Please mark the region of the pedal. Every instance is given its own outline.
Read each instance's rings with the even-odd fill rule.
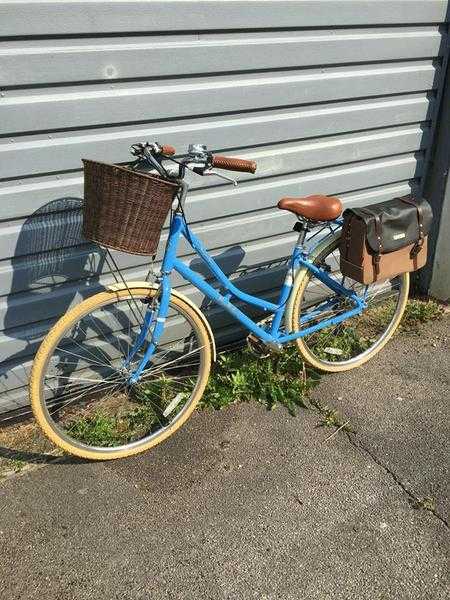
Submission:
[[[263,358],[270,356],[271,350],[263,341],[258,338],[252,333],[247,336],[246,340],[248,348],[255,354],[260,357]]]

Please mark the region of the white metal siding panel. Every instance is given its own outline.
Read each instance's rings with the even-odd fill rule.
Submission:
[[[130,143],[154,138],[184,149],[189,142],[204,142],[213,150],[258,160],[257,176],[242,174],[238,189],[196,178],[186,210],[194,227],[227,272],[240,275],[239,286],[271,296],[284,271],[278,263],[288,254],[295,236],[291,231],[293,217],[274,208],[280,196],[313,193],[339,194],[348,205],[376,202],[403,193],[420,184],[432,135],[447,30],[445,1],[274,0],[166,1],[149,3],[145,1],[70,1],[0,1],[0,198],[0,412],[26,405],[25,387],[33,354],[51,324],[68,307],[112,280],[100,250],[81,239],[80,203],[82,192],[81,156],[112,162],[127,162]],[[114,253],[128,279],[143,279],[148,268],[145,257]],[[215,308],[209,316],[222,342],[239,334],[228,315]],[[203,301],[197,291],[177,277],[174,281],[197,303]],[[181,254],[189,263],[194,259],[187,245],[180,248]],[[270,267],[260,272],[251,267]]]
[[[256,0],[170,0],[152,1],[150,11],[147,0],[88,0],[84,1],[68,0],[33,1],[15,0],[3,0],[0,4],[0,35],[49,35],[124,32],[198,31],[215,30],[226,23],[227,29],[268,28],[289,28],[358,25],[421,23],[439,23],[445,20],[447,5],[445,0]]]
[[[220,73],[238,70],[249,71],[253,69],[281,69],[328,64],[351,63],[358,55],[358,62],[408,59],[437,56],[442,38],[437,27],[355,29],[262,33],[236,33],[232,37],[218,34],[202,34],[186,39],[168,41],[166,36],[155,38],[138,37],[71,40],[5,41],[0,53],[2,64],[2,85],[14,85],[68,83],[75,81],[92,81],[182,75],[212,72]]]

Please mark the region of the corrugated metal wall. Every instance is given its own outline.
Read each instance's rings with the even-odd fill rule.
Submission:
[[[276,263],[287,255],[295,236],[291,233],[292,217],[274,208],[281,195],[340,194],[348,204],[376,202],[406,192],[421,179],[426,164],[445,42],[447,1],[361,1],[357,0],[275,1],[56,1],[51,2],[0,0],[0,301],[1,411],[15,409],[28,403],[24,388],[32,355],[51,323],[73,303],[97,290],[100,284],[110,280],[101,252],[81,240],[79,205],[82,192],[81,156],[119,163],[128,160],[128,147],[133,142],[157,139],[183,149],[190,142],[204,142],[213,150],[256,159],[259,168],[256,176],[243,175],[238,189],[198,178],[186,210],[196,230],[229,273],[253,268],[238,280],[244,288],[270,293],[283,271]],[[148,268],[143,257],[118,255],[127,279],[143,279]],[[209,318],[225,340],[236,334],[227,318],[213,310]],[[188,287],[184,290],[201,303]]]

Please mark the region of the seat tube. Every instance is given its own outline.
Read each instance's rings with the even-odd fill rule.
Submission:
[[[308,230],[307,224],[301,221],[294,226],[294,230],[298,231],[299,235],[290,260],[288,266],[284,282],[280,294],[278,302],[279,307],[275,313],[272,322],[270,332],[273,336],[277,336],[279,332],[279,328],[284,314],[286,305],[292,290],[295,275],[295,271],[298,265],[300,259],[304,252],[304,246],[305,240]]]
[[[291,293],[294,279],[294,270],[295,270],[300,252],[299,247],[296,246],[288,265],[283,285],[280,292],[278,303],[278,308],[275,313],[272,321],[270,333],[276,337],[278,334],[281,323],[285,310],[286,304]]]

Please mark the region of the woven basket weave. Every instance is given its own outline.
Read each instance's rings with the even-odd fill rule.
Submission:
[[[179,187],[178,185],[150,175],[119,166],[83,159],[84,171],[83,235],[88,239],[106,247],[134,254],[147,255],[154,255],[157,249],[163,225]]]

